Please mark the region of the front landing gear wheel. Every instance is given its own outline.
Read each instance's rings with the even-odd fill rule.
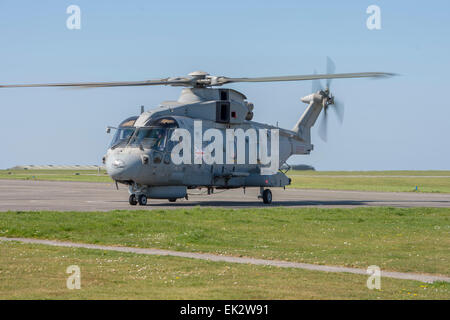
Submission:
[[[272,202],[272,194],[270,190],[271,189],[267,189],[265,190],[264,190],[262,195],[263,199],[263,203],[266,204],[271,204]]]
[[[169,200],[168,198],[169,202],[176,202],[177,199],[175,198],[169,198]]]
[[[142,194],[140,195],[139,195],[138,199],[139,205],[143,206],[147,205],[147,199],[146,195]]]
[[[136,196],[135,194],[131,194],[129,197],[129,204],[135,206],[133,205],[137,205],[137,201]]]

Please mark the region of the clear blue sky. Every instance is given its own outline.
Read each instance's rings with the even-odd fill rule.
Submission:
[[[450,67],[450,1],[421,2],[391,1],[273,1],[270,5],[265,1],[61,1],[38,1],[0,0],[0,83],[138,80],[181,75],[200,69],[213,74],[231,76],[252,76],[308,74],[315,69],[323,73],[327,54],[333,58],[339,72],[385,71],[399,73],[399,77],[387,80],[334,80],[333,93],[346,103],[345,125],[341,126],[331,118],[328,143],[323,143],[313,128],[315,149],[311,155],[292,157],[290,162],[310,164],[321,170],[450,169],[450,100],[448,96]],[[176,100],[180,89],[168,87],[141,87],[137,88],[107,88],[82,90],[37,88],[0,90],[1,138],[0,169],[20,164],[99,164],[111,137],[104,132],[107,125],[115,125],[128,116],[137,114],[142,103],[147,108],[156,107],[162,100]],[[292,128],[306,106],[298,100],[311,92],[311,82],[291,83],[236,84],[228,86],[243,92],[255,105],[255,120]],[[371,3],[381,7],[382,30],[370,31],[366,28],[366,9]],[[66,25],[66,8],[72,4],[79,5],[82,11],[81,30],[67,30]]]

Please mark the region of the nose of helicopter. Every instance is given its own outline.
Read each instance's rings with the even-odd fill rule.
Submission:
[[[140,167],[140,161],[141,163],[140,155],[132,153],[126,153],[121,150],[113,150],[108,152],[105,158],[105,167],[108,174],[113,180],[122,181],[135,180]]]

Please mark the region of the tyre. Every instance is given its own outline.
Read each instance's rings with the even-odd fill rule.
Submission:
[[[271,204],[272,202],[272,194],[270,190],[271,189],[266,189],[265,191],[264,189],[263,196],[263,203],[266,204]]]
[[[167,200],[169,200],[169,202],[176,202],[177,199],[175,198],[171,198]]]
[[[140,195],[139,195],[138,199],[139,205],[143,206],[147,205],[147,199],[146,195],[142,194]]]
[[[137,201],[136,196],[135,194],[131,194],[129,197],[129,204],[135,206],[133,205],[137,205]]]

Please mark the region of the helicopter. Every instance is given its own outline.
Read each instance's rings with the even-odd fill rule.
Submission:
[[[71,87],[88,88],[161,85],[183,87],[178,100],[162,102],[158,108],[146,111],[141,106],[141,114],[124,119],[117,127],[107,126],[107,132],[116,131],[102,161],[108,174],[115,182],[129,186],[129,205],[147,205],[149,199],[168,199],[171,203],[182,198],[188,199],[188,190],[206,188],[208,196],[216,189],[244,188],[251,187],[259,188],[259,197],[265,205],[273,202],[271,188],[288,186],[292,180],[285,175],[290,166],[285,162],[293,155],[307,155],[312,151],[311,130],[319,116],[323,112],[322,122],[319,134],[326,141],[327,114],[330,107],[335,110],[339,120],[343,121],[344,105],[335,98],[330,90],[331,80],[343,78],[386,78],[395,74],[385,72],[335,73],[335,63],[327,57],[327,73],[320,74],[266,77],[238,78],[214,76],[202,71],[195,71],[183,77],[172,77],[154,80],[115,82],[96,82],[0,85],[0,88],[45,87]],[[312,80],[313,93],[300,99],[308,105],[292,130],[253,121],[254,106],[243,93],[233,89],[221,87],[227,84],[245,82],[249,83]],[[324,88],[319,81],[323,79],[327,80]]]

